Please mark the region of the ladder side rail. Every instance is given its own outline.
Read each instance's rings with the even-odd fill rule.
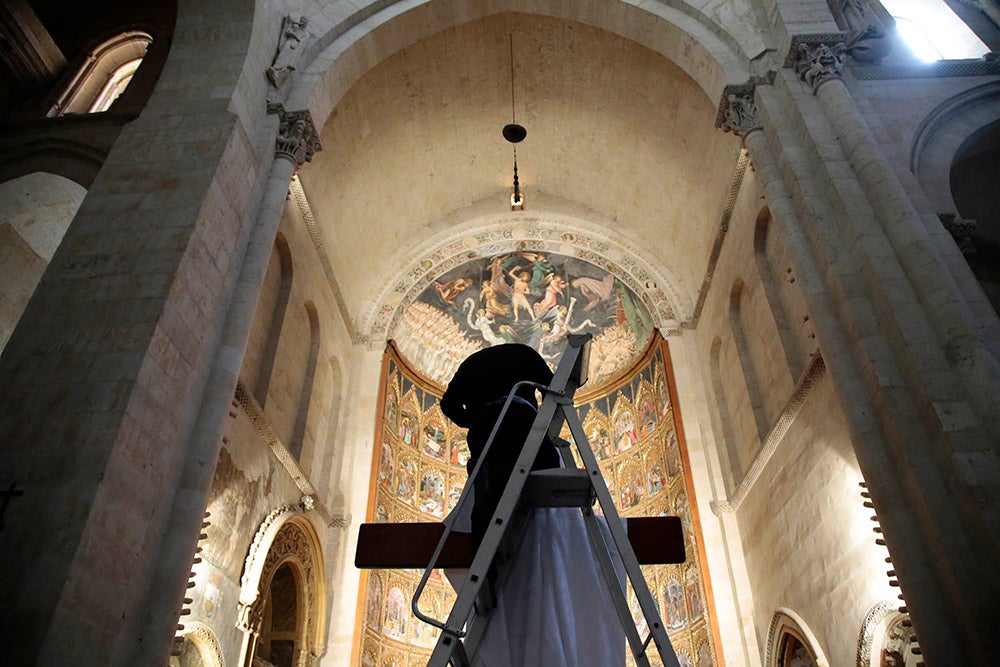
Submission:
[[[523,386],[537,386],[537,384],[529,381],[523,381],[516,384],[509,393],[482,452],[464,486],[454,511],[454,516],[450,512],[443,522],[444,530],[426,567],[411,599],[411,611],[419,620],[443,630],[446,623],[422,614],[419,608],[419,600],[428,582],[432,571],[449,536],[453,529],[454,518],[467,500],[473,487],[472,481],[478,476],[497,433],[503,421],[512,402],[517,390]]]
[[[658,610],[628,539],[616,508],[612,500],[594,454],[589,445],[584,447],[579,444],[588,442],[578,415],[575,411],[567,411],[566,417],[572,436],[585,467],[590,474],[598,501],[606,519],[609,530],[620,554],[637,599],[665,667],[680,667],[678,659],[667,634]]]
[[[627,641],[638,667],[650,667],[645,652],[645,646],[636,628],[627,603],[627,594],[620,581],[610,555],[607,538],[600,528],[599,519],[590,507],[580,508],[587,532],[589,542],[599,562],[602,573],[626,636]],[[579,450],[585,446],[590,449],[589,440],[577,441],[574,436],[573,444],[560,439],[560,451],[566,468],[580,469],[572,455],[571,448],[574,443]],[[576,407],[563,405],[559,411],[561,419],[555,420],[561,423],[568,420],[565,413],[569,410],[576,411]],[[590,484],[594,488],[594,479]]]
[[[532,386],[543,390],[543,400],[508,481],[495,510],[490,524],[477,551],[450,613],[428,662],[428,667],[446,667],[465,634],[462,629],[470,617],[480,588],[486,581],[486,575],[517,507],[530,470],[559,407],[558,399],[566,400],[565,394],[568,389],[570,403],[577,386],[573,380],[575,368],[589,336],[576,345],[571,344],[566,350],[548,388],[529,381],[518,382],[508,396],[504,409],[508,407],[517,389],[522,386]],[[499,428],[499,418],[493,429],[474,472],[477,473]],[[459,646],[457,650],[465,654],[465,646]]]
[[[618,578],[618,574],[611,559],[606,538],[601,531],[598,517],[594,515],[590,508],[584,508],[582,512],[590,543],[597,556],[605,581],[608,585],[612,600],[626,636],[627,641],[638,667],[649,667],[650,663],[646,655],[645,647],[636,627],[627,603],[626,592]]]

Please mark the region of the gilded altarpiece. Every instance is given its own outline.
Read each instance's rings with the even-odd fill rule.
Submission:
[[[580,417],[621,516],[676,515],[682,519],[687,557],[685,564],[644,566],[646,578],[683,667],[713,667],[716,662],[717,631],[711,618],[711,590],[706,578],[697,516],[694,510],[682,430],[677,423],[666,344],[655,335],[643,356],[620,380],[578,393]],[[444,389],[421,378],[390,344],[384,361],[381,403],[368,520],[376,522],[440,521],[457,501],[466,477],[465,464],[469,455],[463,431],[444,418],[437,403]],[[363,577],[358,619],[360,644],[357,664],[363,667],[424,667],[439,633],[412,616],[408,606],[421,572],[409,570],[375,570]],[[434,573],[420,606],[434,617],[445,618],[456,597],[440,571]],[[631,589],[629,595],[635,621],[645,636],[644,622]],[[626,664],[635,664],[630,655]]]

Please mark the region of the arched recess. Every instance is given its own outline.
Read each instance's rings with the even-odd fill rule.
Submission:
[[[1000,314],[1000,190],[995,186],[1000,180],[1000,117],[991,123],[977,130],[965,140],[956,153],[950,171],[950,184],[955,205],[962,219],[976,221],[970,235],[972,250],[966,256],[967,261],[995,310]]]
[[[729,466],[729,475],[726,475],[727,492],[731,494],[742,479],[744,471],[741,463],[733,429],[732,414],[726,394],[725,384],[722,378],[721,363],[721,353],[722,341],[720,337],[716,337],[712,344],[710,352],[710,368],[712,385],[727,459]]]
[[[891,599],[874,604],[866,615],[860,632],[856,662],[856,667],[916,667],[923,662],[919,653],[914,653],[913,649],[918,647],[908,616],[898,611],[899,604]]]
[[[766,50],[767,46],[754,31],[737,19],[725,26],[686,3],[649,3],[641,7],[629,2],[606,3],[595,0],[583,0],[570,4],[559,2],[527,2],[523,0],[504,0],[488,3],[470,3],[465,0],[436,0],[416,3],[395,2],[374,13],[368,7],[337,23],[322,15],[310,18],[310,31],[318,37],[308,47],[308,63],[300,63],[303,73],[289,95],[287,108],[309,108],[317,119],[326,119],[344,93],[370,69],[394,53],[426,37],[459,24],[501,12],[527,12],[568,19],[615,32],[655,51],[674,61],[693,77],[711,99],[718,99],[725,84],[745,82],[750,73],[750,57]]]
[[[293,279],[293,268],[291,255],[287,241],[282,234],[278,233],[275,239],[274,246],[256,308],[254,324],[244,360],[244,370],[248,384],[252,389],[253,396],[262,408],[266,405],[267,395],[271,380],[281,332],[283,326]]]
[[[743,323],[742,310],[742,298],[745,284],[740,278],[734,282],[730,296],[729,318],[732,332],[744,378],[749,401],[755,420],[759,442],[763,442],[770,428],[769,421],[764,406],[762,393],[750,350]]]
[[[0,351],[4,348],[35,289],[74,217],[86,193],[84,188],[68,179],[51,173],[35,172],[0,184]]]
[[[184,630],[181,635],[182,639],[181,645],[175,649],[170,659],[169,667],[226,667],[226,662],[219,642],[214,632],[205,624],[198,622],[186,621]]]
[[[304,306],[309,324],[309,333],[310,337],[306,363],[296,409],[296,419],[290,444],[290,450],[295,460],[301,460],[310,405],[312,398],[320,346],[320,327],[318,315],[315,306],[312,302],[307,301]]]
[[[800,616],[790,609],[781,607],[777,610],[772,618],[769,629],[765,660],[765,667],[830,667],[829,661],[822,650],[816,637]],[[801,662],[793,662],[798,658]]]
[[[963,92],[945,101],[932,110],[920,124],[912,140],[910,152],[910,169],[916,176],[936,213],[958,213],[952,194],[951,183],[951,169],[956,156],[965,142],[982,128],[986,127],[1000,118],[1000,82],[990,82]]]
[[[325,647],[326,617],[326,575],[320,539],[314,527],[295,507],[284,505],[273,510],[261,524],[251,545],[243,570],[238,608],[238,627],[245,633],[238,666],[250,667],[259,642],[265,633],[269,609],[269,595],[276,573],[293,577],[295,587],[296,627],[294,639],[294,660],[291,665],[305,667],[315,663],[315,658],[323,654]]]
[[[600,225],[572,214],[541,211],[528,213],[520,212],[484,215],[471,215],[462,222],[442,224],[443,229],[421,242],[404,247],[386,265],[363,304],[357,319],[359,330],[373,347],[382,343],[392,334],[406,309],[434,278],[475,257],[528,250],[552,252],[583,259],[612,273],[640,297],[652,316],[655,326],[666,334],[677,332],[681,323],[690,317],[694,307],[693,293],[669,268],[646,251],[641,240],[610,224]]]
[[[768,259],[767,247],[769,236],[771,217],[770,210],[766,206],[757,216],[754,235],[754,255],[759,277],[773,318],[775,322],[792,381],[796,382],[804,370],[803,356],[798,349],[780,293],[779,286],[780,276],[775,276],[773,263]]]

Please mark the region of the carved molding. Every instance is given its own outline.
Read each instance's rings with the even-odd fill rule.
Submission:
[[[275,152],[276,157],[283,157],[293,162],[297,168],[310,161],[316,152],[323,150],[309,110],[289,111],[278,109],[280,123]]]
[[[856,661],[856,667],[871,667],[871,652],[877,630],[887,617],[897,612],[898,603],[889,600],[879,602],[872,606],[867,613],[862,623],[859,633]]]
[[[210,627],[200,622],[186,622],[186,628],[179,636],[188,636],[198,649],[199,656],[206,667],[225,667],[226,663],[220,642]]]
[[[292,564],[301,580],[303,623],[299,628],[301,643],[296,658],[297,667],[305,667],[314,663],[315,658],[324,652],[323,632],[325,627],[326,600],[325,571],[319,538],[311,524],[299,516],[295,508],[285,504],[270,512],[259,528],[251,546],[242,577],[237,626],[244,633],[260,635],[267,595],[261,595],[260,587],[269,585],[278,568],[287,562]]]

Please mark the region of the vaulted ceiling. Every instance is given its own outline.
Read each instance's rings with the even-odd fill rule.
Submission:
[[[512,118],[510,44],[513,40],[515,115],[529,135],[518,147],[519,176],[527,199],[525,218],[565,213],[594,224],[642,252],[677,278],[676,288],[693,299],[701,283],[740,148],[739,139],[714,128],[717,104],[676,64],[640,44],[591,26],[546,16],[507,13],[481,18],[440,32],[399,51],[367,72],[337,104],[322,130],[323,149],[300,174],[349,312],[360,313],[392,272],[402,270],[419,243],[441,236],[477,215],[507,213],[508,224],[513,150],[499,132]]]

